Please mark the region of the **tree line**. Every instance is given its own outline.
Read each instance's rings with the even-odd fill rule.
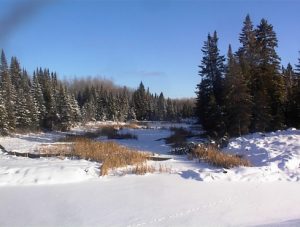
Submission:
[[[99,79],[95,79],[92,84],[88,79],[82,79],[79,84],[78,81],[63,81],[59,80],[56,73],[52,72],[48,69],[36,68],[31,77],[26,70],[21,68],[19,61],[15,56],[11,58],[10,65],[8,63],[3,49],[1,53],[0,72],[0,134],[5,135],[17,131],[56,130],[69,130],[75,123],[99,120],[103,121],[108,120],[118,121],[137,120],[169,120],[171,121],[194,116],[194,99],[180,100],[165,98],[162,92],[160,95],[150,93],[149,89],[146,90],[142,82],[137,90],[129,89],[125,87],[121,88],[109,82]]]
[[[243,24],[239,39],[241,45],[237,51],[233,52],[230,44],[228,49],[227,58],[219,53],[217,32],[209,34],[202,49],[203,57],[200,66],[199,74],[201,77],[201,81],[197,86],[196,114],[208,135],[216,138],[220,138],[226,135],[231,136],[238,136],[252,132],[263,132],[283,129],[289,127],[300,128],[300,58],[298,63],[294,69],[290,63],[285,67],[279,65],[281,60],[276,51],[278,44],[277,37],[272,25],[266,20],[262,19],[257,27],[254,27],[249,15],[247,15]]]
[[[148,88],[147,90],[142,82],[136,90],[129,89],[126,87],[106,86],[102,84],[101,80],[94,80],[92,85],[88,83],[84,86],[77,86],[78,83],[69,84],[70,89],[75,91],[77,100],[81,110],[82,116],[82,120],[85,122],[93,120],[102,121],[110,120],[113,121],[139,120],[158,121],[176,121],[185,118],[189,118],[194,116],[194,99],[172,99],[164,97],[163,93],[157,94],[152,94]]]

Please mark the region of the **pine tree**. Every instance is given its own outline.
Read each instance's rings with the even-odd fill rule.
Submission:
[[[21,68],[19,63],[16,57],[12,57],[11,60],[10,68],[10,72],[12,83],[17,91],[21,88],[22,79]]]
[[[227,130],[230,136],[240,136],[244,134],[248,133],[250,124],[251,116],[251,98],[247,84],[246,80],[242,74],[242,70],[232,52],[231,46],[229,46],[228,55],[227,71],[225,81],[225,104],[226,120]]]
[[[5,104],[2,96],[2,92],[0,92],[0,135],[7,135],[9,131],[9,128],[7,123],[8,121],[8,116],[5,108]]]
[[[243,26],[242,31],[240,35],[239,40],[242,46],[239,49],[237,53],[238,56],[241,69],[248,86],[249,87],[251,87],[251,82],[252,78],[255,73],[255,68],[257,65],[257,52],[255,31],[251,20],[249,14],[246,17],[244,23],[243,21]]]
[[[72,125],[72,109],[70,101],[67,94],[66,88],[62,85],[59,86],[58,95],[58,100],[57,107],[59,119],[60,120],[56,123],[59,125],[55,127],[58,127],[60,130],[65,131],[69,131]]]
[[[96,93],[98,93],[96,99],[96,120],[99,121],[104,121],[106,119],[105,106],[105,97],[104,99],[105,93],[103,87],[101,86],[98,92]]]
[[[2,94],[5,104],[6,111],[7,113],[9,130],[12,131],[15,129],[16,120],[15,117],[15,110],[14,106],[16,101],[16,92],[11,80],[10,74],[8,68],[6,57],[4,52],[2,49],[1,56],[0,74],[1,80],[1,84]]]
[[[141,82],[138,89],[133,93],[133,101],[135,112],[138,121],[139,120],[146,120],[147,118],[147,100],[146,91],[144,86],[142,82]]]
[[[24,130],[28,130],[31,125],[31,117],[27,100],[26,99],[25,92],[24,94],[23,88],[20,88],[18,92],[18,98],[16,104],[16,111],[17,109],[16,118],[16,125],[18,129]]]
[[[117,109],[117,101],[112,92],[110,92],[108,96],[108,110],[107,108],[108,113],[107,113],[108,115],[108,119],[112,121],[116,121],[117,119],[117,114],[118,116]]]
[[[166,114],[167,118],[165,118],[169,121],[171,121],[175,120],[176,116],[174,108],[174,104],[170,98],[168,98],[166,102]]]
[[[126,121],[128,119],[129,107],[129,96],[128,91],[126,87],[124,87],[122,91],[122,92],[117,95],[117,109],[118,114],[117,119],[122,122]]]
[[[57,110],[56,104],[57,102],[57,96],[56,98],[57,91],[56,86],[53,85],[49,70],[48,69],[44,69],[44,71],[40,70],[39,77],[40,75],[40,79],[39,81],[42,86],[43,95],[45,102],[46,110],[46,114],[43,126],[48,129],[52,130],[55,129],[55,125],[57,124],[59,120]]]
[[[197,92],[196,90],[197,97],[196,110],[199,120],[202,124],[204,129],[211,135],[217,137],[222,137],[225,132],[225,128],[223,112],[223,94],[222,96],[223,87],[224,57],[219,54],[219,50],[217,44],[218,39],[215,31],[213,38],[208,34],[207,42],[206,40],[202,49],[203,54],[203,58],[200,67],[199,75],[201,76],[202,80],[197,86]]]
[[[280,59],[276,52],[276,48],[278,45],[276,34],[273,30],[273,26],[269,24],[265,19],[262,19],[259,25],[256,30],[256,37],[259,56],[258,72],[254,81],[256,88],[257,95],[260,94],[261,90],[265,90],[265,94],[262,94],[266,97],[255,97],[256,102],[262,104],[260,110],[256,108],[256,111],[265,111],[265,112],[255,116],[263,116],[262,119],[257,119],[258,121],[262,121],[266,122],[266,128],[258,128],[258,130],[271,130],[282,129],[284,122],[284,108],[283,110],[285,95],[284,82],[283,78],[279,72],[280,64]],[[261,102],[265,99],[265,103]]]
[[[295,85],[293,91],[293,96],[294,108],[293,117],[294,115],[293,123],[293,127],[300,128],[300,57],[298,60],[298,64],[296,65],[295,72],[296,73],[295,80],[296,80]]]
[[[296,102],[298,77],[296,73],[294,71],[290,63],[288,63],[286,70],[284,67],[282,70],[285,81],[286,96],[285,115],[285,121],[286,125],[290,127],[294,127],[296,125],[297,113],[297,102]]]
[[[72,121],[72,122],[76,123],[74,122],[80,122],[82,117],[81,114],[80,108],[76,99],[75,100],[75,96],[72,94],[67,94],[71,109]]]
[[[159,121],[165,120],[167,110],[166,109],[166,105],[164,96],[162,92],[161,92],[158,98],[157,109],[158,107],[157,111],[158,109],[157,116]]]
[[[32,81],[31,92],[33,99],[34,102],[36,106],[35,108],[37,109],[37,116],[39,123],[40,126],[42,126],[46,116],[46,111],[45,102],[42,90],[39,82],[37,77],[35,73],[34,73]]]

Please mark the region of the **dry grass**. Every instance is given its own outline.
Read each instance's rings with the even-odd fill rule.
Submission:
[[[169,167],[168,167],[165,165],[160,164],[159,167],[158,171],[160,172],[158,173],[172,173],[172,169]]]
[[[151,165],[148,165],[144,163],[140,164],[139,164],[134,167],[131,172],[138,175],[145,175],[147,173],[152,173],[156,172],[163,173],[170,173],[172,172],[170,167],[168,167],[165,165],[160,164],[158,170],[155,166]]]
[[[145,175],[147,173],[154,173],[156,169],[155,168],[155,167],[150,165],[144,164],[139,164],[137,165],[133,168],[132,173],[139,175]]]
[[[48,155],[55,154],[59,154],[63,156],[67,154],[68,154],[72,153],[73,149],[73,145],[69,143],[60,143],[56,144],[41,144],[38,148],[37,150],[39,154],[50,154]]]
[[[202,145],[193,150],[194,151],[190,154],[190,158],[197,158],[206,162],[214,166],[225,168],[231,168],[239,166],[251,166],[250,162],[249,161],[238,156],[234,155],[227,154],[221,151],[216,147],[212,145]]]
[[[127,166],[132,165],[137,165],[141,168],[148,159],[152,155],[144,152],[139,152],[135,150],[122,146],[114,142],[100,142],[87,138],[83,136],[70,136],[64,140],[71,143],[47,145],[42,146],[38,149],[41,154],[60,154],[61,156],[76,157],[80,159],[83,159],[97,162],[102,163],[100,170],[100,175],[103,176],[108,174],[109,170]],[[146,171],[150,171],[149,167]]]
[[[102,163],[100,174],[102,176],[107,175],[109,170],[115,168],[124,167],[128,165],[134,165],[143,164],[147,160],[148,154],[140,152],[121,146],[114,142],[99,142],[84,138],[77,138],[75,141],[73,150],[74,156],[88,160],[100,162]]]

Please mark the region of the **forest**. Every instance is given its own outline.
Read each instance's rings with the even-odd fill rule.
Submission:
[[[131,89],[114,85],[113,83],[99,78],[87,78],[78,80],[63,81],[59,80],[57,74],[47,69],[37,68],[31,77],[26,70],[22,69],[18,60],[16,57],[12,57],[9,66],[4,52],[2,49],[0,68],[0,134],[5,135],[11,132],[22,132],[42,130],[60,130],[64,131],[68,130],[77,123],[81,122],[96,121],[104,121],[109,120],[114,121],[143,120],[176,121],[181,119],[190,117],[194,115],[194,99],[175,99],[165,98],[163,93],[157,94],[152,94],[141,82],[137,90]]]
[[[229,44],[227,58],[221,54],[218,45],[218,38],[216,30],[212,35],[209,33],[202,49],[203,58],[199,67],[199,73],[201,80],[197,87],[197,92],[196,112],[199,120],[209,136],[216,138],[238,136],[252,132],[265,132],[283,129],[290,127],[300,128],[300,58],[294,69],[290,63],[286,66],[281,66],[281,60],[276,51],[278,44],[277,37],[272,25],[266,20],[262,19],[257,27],[254,26],[248,14],[243,23],[242,31],[239,36],[240,46],[235,53]]]

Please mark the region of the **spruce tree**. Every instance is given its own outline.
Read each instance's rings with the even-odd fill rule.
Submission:
[[[223,112],[223,97],[222,93],[223,89],[224,57],[220,55],[217,43],[218,39],[215,31],[212,38],[209,33],[206,42],[205,40],[202,50],[203,54],[203,58],[201,62],[199,74],[202,78],[201,82],[197,85],[197,89],[196,94],[197,94],[196,113],[200,122],[205,130],[211,135],[215,137],[222,137],[225,133],[225,128]]]
[[[161,92],[158,98],[157,109],[158,107],[157,117],[159,121],[165,120],[167,110],[166,109],[166,105],[164,96],[162,92]]]
[[[293,68],[289,62],[286,69],[284,67],[282,70],[285,82],[286,97],[285,110],[285,122],[287,126],[291,127],[295,127],[297,119],[297,104],[296,100],[297,94],[297,86],[298,80],[297,82],[298,77],[296,73],[294,72]]]
[[[142,82],[141,82],[138,89],[133,93],[133,103],[137,120],[147,120],[147,100],[146,91],[144,86]]]
[[[0,92],[0,135],[7,135],[9,132],[9,127],[7,123],[8,121],[8,116],[6,110],[4,101],[2,96],[2,92]]]
[[[18,91],[19,88],[21,88],[22,80],[21,68],[19,63],[16,57],[12,57],[11,60],[10,68],[10,72],[12,83],[17,91]]]
[[[15,117],[15,110],[14,106],[16,102],[16,92],[11,80],[11,77],[8,68],[8,66],[5,54],[3,50],[2,49],[1,55],[0,76],[1,80],[1,84],[2,94],[5,104],[6,111],[7,113],[9,130],[12,131],[15,129],[16,120]]]
[[[117,119],[117,114],[118,116],[117,109],[117,100],[115,96],[114,96],[112,92],[110,92],[108,96],[108,119],[112,121],[116,121]]]
[[[167,116],[166,120],[171,121],[175,120],[176,116],[174,108],[174,104],[170,98],[168,98],[166,102],[166,116]]]
[[[37,77],[35,73],[34,74],[32,80],[31,92],[34,102],[36,106],[35,108],[37,109],[37,116],[39,123],[40,126],[44,125],[43,124],[43,122],[46,116],[46,111],[45,102],[42,90],[39,82]]]
[[[256,35],[257,45],[259,57],[258,70],[255,78],[254,79],[255,87],[256,91],[253,90],[255,100],[255,105],[260,103],[260,106],[256,107],[255,111],[262,112],[253,116],[259,116],[263,117],[255,120],[261,122],[266,122],[266,127],[258,128],[256,129],[264,131],[267,130],[272,130],[281,129],[284,125],[284,102],[285,96],[284,81],[282,76],[279,71],[280,67],[280,59],[276,52],[276,49],[278,45],[276,34],[273,29],[273,26],[264,19],[262,19],[259,25],[256,30]],[[266,97],[261,97],[262,94]]]
[[[62,85],[60,85],[58,89],[58,100],[57,107],[59,119],[56,126],[57,128],[63,131],[69,131],[72,125],[72,109],[70,101],[67,94],[66,88]]]
[[[230,136],[240,136],[249,132],[249,129],[251,117],[251,98],[247,84],[246,80],[242,74],[242,70],[237,60],[234,56],[232,52],[231,46],[229,46],[228,55],[227,71],[225,81],[225,104],[226,120],[227,130]]]
[[[237,53],[239,60],[240,66],[248,87],[251,87],[251,81],[254,74],[256,73],[255,70],[258,63],[257,60],[257,52],[255,31],[249,14],[248,14],[245,19],[243,23],[243,26],[242,31],[240,35],[239,40],[242,46],[239,49]]]
[[[75,100],[75,96],[72,94],[67,94],[71,110],[72,122],[76,123],[81,121],[81,117],[82,119],[80,108],[76,99]]]
[[[28,104],[23,88],[20,88],[18,91],[18,96],[19,96],[16,103],[16,111],[17,109],[16,116],[16,125],[18,129],[24,130],[28,130],[31,125],[31,117]]]
[[[298,60],[298,64],[296,65],[295,72],[296,73],[295,80],[296,80],[294,85],[295,85],[293,90],[293,94],[294,110],[293,114],[294,118],[293,123],[293,127],[300,128],[300,57]]]
[[[118,104],[117,106],[118,112],[118,120],[122,122],[127,120],[128,119],[129,107],[129,95],[128,91],[126,87],[122,88],[124,89],[117,95]]]
[[[102,85],[97,93],[96,102],[96,120],[99,121],[104,121],[106,119],[105,106],[105,99],[104,97],[105,93],[103,88]]]

